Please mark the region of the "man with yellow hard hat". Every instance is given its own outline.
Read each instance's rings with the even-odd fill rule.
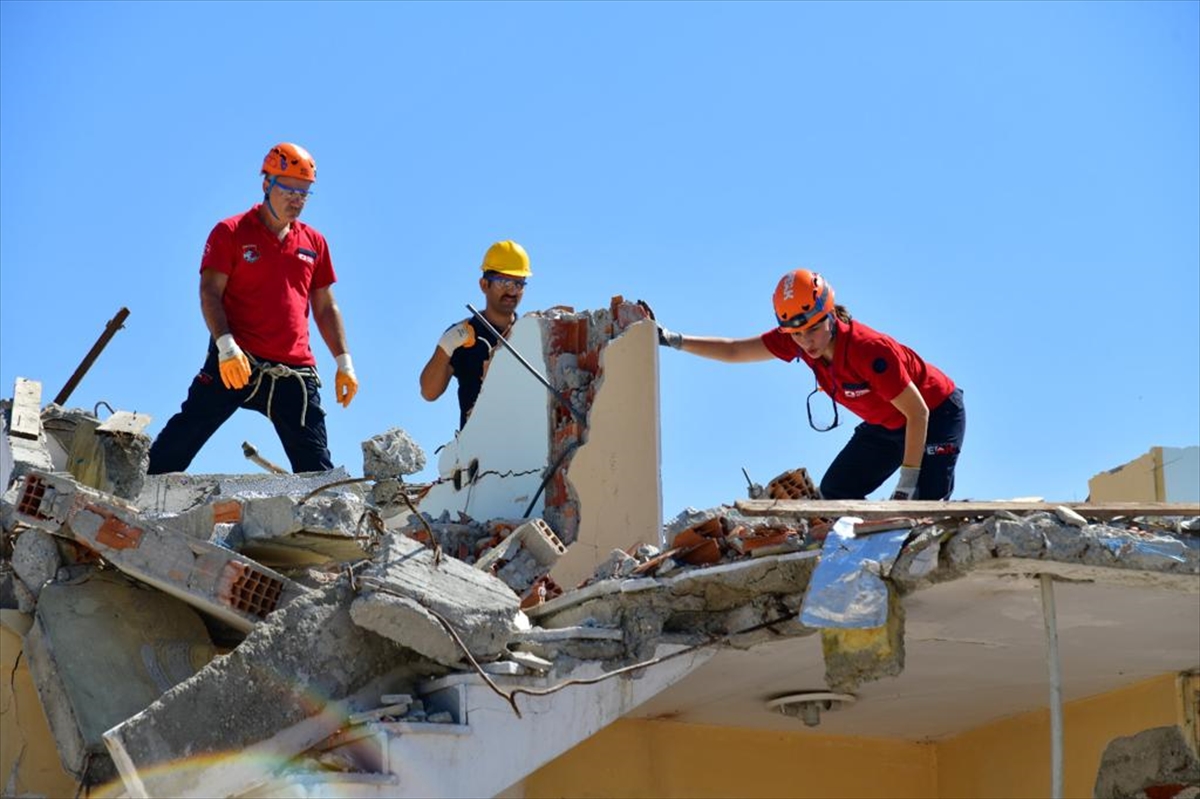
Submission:
[[[474,316],[453,324],[445,331],[420,376],[421,395],[428,401],[435,401],[445,392],[452,376],[457,379],[460,414],[459,429],[464,426],[479,394],[486,369],[494,348],[499,344],[497,337]],[[516,309],[520,302],[527,280],[531,275],[529,258],[522,246],[510,239],[494,243],[486,252],[481,267],[483,274],[478,282],[487,302],[482,314],[501,335],[507,338],[517,319]]]

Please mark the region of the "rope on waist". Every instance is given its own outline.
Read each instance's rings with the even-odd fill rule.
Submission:
[[[306,378],[311,377],[320,385],[320,381],[315,367],[291,367],[283,364],[260,361],[247,353],[247,357],[251,365],[253,373],[257,373],[253,389],[242,403],[247,404],[258,392],[261,387],[264,377],[270,378],[266,409],[267,418],[272,419],[271,412],[276,382],[279,378],[295,378],[300,382],[303,400],[300,421],[301,427],[305,427],[309,398],[307,387]]]

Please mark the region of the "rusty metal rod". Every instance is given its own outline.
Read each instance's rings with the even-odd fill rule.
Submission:
[[[53,400],[55,404],[63,406],[99,355],[114,335],[123,325],[130,312],[127,307],[122,307],[117,313],[107,324],[105,329],[68,381]]]
[[[260,455],[255,447],[249,441],[244,441],[242,444],[243,453],[246,458],[271,473],[283,475],[289,474],[289,472]]]

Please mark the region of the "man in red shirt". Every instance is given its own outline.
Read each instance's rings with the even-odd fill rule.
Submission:
[[[821,495],[828,499],[862,499],[879,487],[899,467],[900,475],[891,499],[947,500],[953,491],[954,473],[965,430],[965,410],[961,392],[947,376],[903,344],[852,319],[845,307],[835,304],[833,288],[818,274],[799,268],[780,279],[773,298],[778,326],[757,337],[738,339],[684,336],[660,327],[660,344],[725,362],[763,361],[775,357],[785,361],[803,361],[813,371],[817,384],[808,399],[821,390],[833,399],[834,422],[826,427],[815,425],[809,405],[809,424],[820,432],[836,427],[838,403],[864,419],[821,480]]]
[[[325,238],[318,231],[298,220],[316,180],[316,163],[303,147],[283,142],[270,150],[262,164],[264,201],[248,211],[217,223],[207,239],[200,269],[201,309],[211,336],[206,361],[192,383],[181,410],[168,421],[150,449],[149,474],[184,471],[214,432],[240,407],[255,409],[272,420],[294,472],[332,469],[315,359],[309,343],[309,312],[337,363],[335,399],[346,408],[359,388],[347,346],[342,317],[331,290],[336,279]]]

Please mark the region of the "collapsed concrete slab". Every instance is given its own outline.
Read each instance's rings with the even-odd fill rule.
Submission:
[[[230,550],[185,536],[160,524],[139,518],[136,509],[114,497],[82,486],[67,476],[33,472],[27,475],[16,505],[16,518],[29,526],[71,538],[89,548],[126,573],[199,608],[239,630],[246,631],[277,608],[286,605],[304,590],[282,575]]]
[[[514,622],[520,613],[518,597],[502,582],[453,558],[445,557],[402,535],[392,533],[385,540],[376,560],[365,568],[359,580],[364,590],[351,607],[351,616],[356,624],[395,641],[439,663],[455,666],[464,658],[463,646],[478,660],[492,659],[503,653],[514,629]],[[449,633],[439,617],[454,630],[454,636]]]
[[[119,575],[97,571],[80,583],[47,583],[39,597],[34,624],[25,639],[24,647],[41,702],[55,737],[63,767],[85,786],[113,780],[117,775],[101,740],[105,730],[143,709],[175,685],[193,676],[216,654],[201,618],[185,604],[137,585]]]
[[[303,596],[273,614],[228,655],[215,660],[189,680],[177,686],[141,712],[114,726],[103,737],[131,797],[199,797],[239,795],[266,781],[279,765],[336,732],[353,713],[374,707],[381,693],[402,693],[416,674],[437,675],[441,669],[397,644],[352,622],[349,610],[355,594],[345,576],[323,590]]]
[[[361,497],[361,489],[355,484],[343,484],[351,478],[342,466],[328,471],[281,475],[271,474],[202,474],[172,473],[146,476],[140,495],[132,502],[143,514],[154,517],[166,517],[178,515],[204,504],[220,500],[272,496],[304,496],[317,490],[354,493]]]

